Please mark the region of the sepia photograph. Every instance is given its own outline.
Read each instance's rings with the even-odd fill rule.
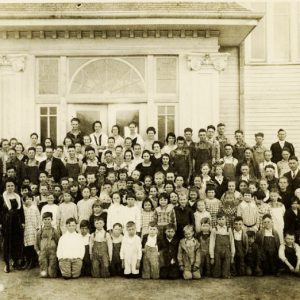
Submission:
[[[47,0],[0,0],[0,300],[41,300],[175,300],[207,300],[232,299],[251,300],[277,299],[292,300],[300,297],[300,0]]]

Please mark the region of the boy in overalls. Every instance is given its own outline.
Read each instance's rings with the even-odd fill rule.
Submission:
[[[209,250],[211,259],[211,263],[213,266],[213,277],[218,278],[222,276],[222,278],[230,278],[230,269],[231,261],[233,264],[235,252],[234,240],[231,228],[226,227],[226,219],[224,213],[218,213],[217,218],[217,226],[212,229],[210,240]]]
[[[91,236],[90,241],[90,252],[92,267],[91,271],[92,277],[106,278],[110,276],[109,267],[112,255],[112,243],[110,235],[104,230],[104,224],[105,224],[103,219],[95,216],[94,223],[96,230]]]

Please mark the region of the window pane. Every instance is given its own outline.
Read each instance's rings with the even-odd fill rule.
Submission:
[[[78,111],[76,112],[76,116],[80,121],[80,125],[81,131],[85,133],[85,134],[89,134],[93,132],[92,127],[92,125],[94,121],[99,119],[99,112],[97,111]]]
[[[128,136],[129,134],[129,128],[128,126],[130,122],[135,122],[137,126],[137,132],[139,132],[139,110],[120,110],[116,112],[116,124],[121,127],[121,132],[120,134],[124,136]]]
[[[47,117],[41,116],[40,119],[40,129],[41,143],[44,143],[45,139],[46,139],[48,134]]]
[[[38,90],[39,95],[54,94],[58,94],[58,72],[59,68],[58,59],[52,59],[44,58],[38,60],[39,68],[38,80],[39,92]]]
[[[253,60],[257,60],[264,61],[266,60],[266,20],[265,22],[266,17],[263,17],[260,21],[256,28],[255,28],[251,34],[251,57]],[[257,12],[260,12],[265,13],[266,9],[265,8],[265,3],[252,3],[252,9]]]
[[[289,54],[290,48],[290,28],[289,3],[280,2],[276,2],[272,5],[274,5],[274,16],[273,14],[274,22],[273,26],[274,32],[273,36],[274,52],[274,58],[278,60],[289,60],[290,56]]]
[[[56,143],[57,141],[57,117],[55,116],[51,116],[50,119],[50,136],[52,140]]]
[[[175,113],[175,107],[173,106],[167,106],[167,114],[169,114],[174,115]]]
[[[56,115],[57,113],[57,108],[55,107],[50,107],[50,114],[52,115]]]
[[[165,127],[165,117],[163,116],[158,116],[158,137],[159,141],[163,143],[164,145],[166,136]]]
[[[175,57],[165,57],[161,58],[157,58],[156,61],[156,91],[157,93],[166,94],[176,94],[177,80],[177,58]]]
[[[165,113],[165,106],[158,106],[158,114],[160,115],[164,115]]]
[[[48,108],[46,107],[40,107],[40,115],[47,115]]]
[[[174,124],[174,116],[167,116],[167,131],[170,132],[174,132],[175,127]]]

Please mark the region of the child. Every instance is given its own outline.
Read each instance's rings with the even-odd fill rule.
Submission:
[[[187,197],[188,193],[188,190],[184,187],[183,186],[184,182],[184,178],[182,176],[178,175],[175,180],[175,184],[176,188],[175,190],[179,196],[179,194],[185,194]]]
[[[189,189],[188,199],[189,199],[188,203],[189,205],[193,210],[195,212],[197,208],[197,202],[200,198],[198,189],[197,189],[193,187]]]
[[[223,170],[222,163],[215,163],[214,170],[214,175],[212,179],[212,180],[216,186],[216,197],[217,199],[221,199],[221,197],[227,189],[228,183],[228,179],[223,176]]]
[[[236,202],[238,203],[239,202],[241,198],[241,194],[240,192],[236,190],[236,182],[234,181],[229,181],[227,187],[227,191],[222,195],[221,200],[222,204],[224,199],[227,194],[230,194],[235,201]]]
[[[125,206],[123,222],[124,226],[125,227],[128,222],[131,221],[135,224],[135,229],[138,235],[139,234],[140,236],[141,228],[141,212],[139,208],[136,204],[136,199],[134,194],[131,193],[127,195],[127,206]]]
[[[159,193],[164,192],[165,189],[164,188],[165,176],[163,172],[159,171],[154,174],[154,182],[157,188]]]
[[[58,205],[54,204],[54,199],[55,201],[54,195],[50,193],[47,197],[47,200],[48,204],[44,205],[41,210],[41,215],[46,212],[51,212],[52,214],[52,226],[55,228],[57,228],[58,224],[57,220],[58,218],[58,209],[59,209]]]
[[[246,275],[249,276],[255,275],[256,276],[261,276],[262,272],[260,266],[260,251],[258,246],[256,242],[255,241],[255,232],[253,231],[247,231],[248,241],[248,251],[245,257],[245,267]]]
[[[80,276],[82,265],[82,261],[84,256],[85,248],[84,244],[81,237],[76,231],[77,224],[75,218],[69,218],[66,222],[67,232],[63,234],[59,240],[57,250],[57,256],[59,263],[59,267],[62,275],[64,279],[77,278]]]
[[[210,212],[206,211],[205,204],[205,202],[201,200],[198,201],[197,202],[197,209],[195,213],[194,214],[195,229],[196,233],[200,233],[201,229],[201,222],[203,218],[209,218],[207,219],[211,220]]]
[[[40,216],[39,211],[36,205],[33,204],[33,197],[30,193],[25,197],[24,214],[25,218],[24,239],[24,255],[26,260],[26,264],[25,267],[26,268],[30,269],[34,267],[34,261],[36,257],[36,253],[34,247],[36,243],[36,238],[37,230],[39,230],[40,226]]]
[[[186,225],[183,229],[185,238],[181,239],[178,250],[178,261],[180,269],[183,273],[183,277],[185,280],[192,279],[201,279],[200,268],[200,264],[201,260],[200,253],[200,245],[198,241],[194,237],[194,230],[192,225]]]
[[[176,224],[175,212],[174,211],[173,206],[168,204],[169,199],[169,195],[166,193],[161,193],[159,196],[159,205],[155,210],[154,216],[154,220],[157,224],[158,226],[158,230],[160,235],[163,235],[165,229],[168,224]]]
[[[248,249],[248,237],[246,233],[247,232],[243,230],[243,219],[240,217],[236,217],[234,221],[234,228],[233,233],[235,248],[235,252],[234,261],[232,267],[232,272],[234,276],[241,276],[245,275],[245,257],[247,253]]]
[[[300,211],[299,207],[300,201],[298,198],[294,197],[291,202],[291,208],[287,209],[284,215],[284,232],[289,232],[294,234],[296,243],[300,244]]]
[[[210,167],[208,163],[203,163],[201,166],[201,179],[204,185],[206,185],[211,181],[211,177],[209,176],[210,172]]]
[[[113,225],[116,223],[120,223],[123,224],[123,217],[125,213],[125,208],[121,203],[121,198],[119,193],[118,192],[114,192],[112,195],[112,199],[113,203],[110,206],[107,211],[107,230],[110,231],[113,229]]]
[[[52,216],[51,212],[45,212],[42,216],[42,220],[43,224],[42,228],[37,232],[36,249],[39,258],[40,272],[40,277],[46,277],[55,278],[57,275],[57,261],[56,252],[59,239],[59,234],[57,230],[52,227]]]
[[[259,230],[262,229],[262,218],[265,214],[269,214],[270,212],[270,206],[262,200],[266,197],[265,196],[264,192],[260,191],[256,191],[258,192],[254,193],[254,197],[258,211],[259,219],[258,228]]]
[[[200,228],[200,230],[197,236],[200,244],[200,254],[201,258],[200,271],[201,275],[210,276],[211,274],[211,268],[209,251],[210,235],[210,229],[211,231],[210,222],[210,218],[205,217],[201,219]]]
[[[293,274],[297,276],[300,276],[300,249],[299,245],[295,242],[295,235],[289,232],[285,233],[284,243],[280,245],[279,250],[279,257],[281,261],[281,267],[280,271],[286,273],[290,274],[289,273]]]
[[[180,275],[177,257],[178,253],[178,249],[179,241],[174,237],[176,232],[176,227],[172,224],[168,224],[165,228],[165,233],[162,242],[161,250],[160,255],[160,278],[163,279],[176,279],[180,277]]]
[[[94,201],[98,200],[98,187],[94,182],[93,184],[89,184],[90,192],[90,198]]]
[[[81,222],[83,220],[89,220],[89,219],[92,214],[92,208],[94,201],[94,200],[90,198],[90,190],[88,187],[84,187],[82,191],[82,197],[84,198],[77,203],[78,215],[79,222]]]
[[[91,264],[89,248],[90,240],[89,226],[89,222],[86,220],[82,220],[80,223],[80,231],[81,237],[83,241],[85,248],[85,253],[83,259],[83,263],[81,271],[81,276],[90,276],[91,274]]]
[[[98,200],[93,203],[92,210],[93,212],[90,218],[89,219],[90,229],[90,233],[92,233],[95,231],[94,220],[97,217],[101,217],[104,221],[105,222],[104,229],[107,230],[106,227],[107,217],[107,213],[108,212],[104,211],[104,204],[99,201],[101,200]]]
[[[280,244],[279,234],[273,229],[273,225],[272,218],[270,214],[263,215],[263,226],[261,230],[257,232],[256,237],[256,242],[260,250],[261,254],[262,267],[264,275],[269,274],[273,275],[277,275],[278,269],[278,252]]]
[[[158,236],[158,231],[156,223],[152,221],[152,222],[149,223],[149,233],[145,235],[144,236],[142,240],[143,261],[142,268],[142,278],[145,279],[159,279],[159,252],[161,249],[161,240]]]
[[[158,191],[156,186],[151,186],[149,192],[149,197],[148,197],[152,204],[155,209],[158,205]]]
[[[177,205],[178,207],[179,198],[178,194],[174,191],[175,192],[171,192],[169,195],[170,199],[170,205],[172,205],[174,209]]]
[[[144,235],[149,233],[149,223],[153,221],[154,219],[154,208],[151,201],[149,199],[145,199],[147,200],[144,200],[142,205],[141,222],[141,237],[143,238]]]
[[[214,227],[216,226],[217,222],[217,215],[221,207],[221,201],[216,198],[215,197],[215,189],[213,185],[208,185],[206,191],[207,197],[205,200],[206,210],[210,213],[211,217],[211,226]]]
[[[279,194],[277,189],[272,189],[270,192],[270,204],[269,202],[270,208],[270,214],[272,218],[273,222],[273,226],[279,235],[280,243],[284,242],[283,234],[284,226],[284,222],[285,206],[280,202],[278,202]]]
[[[111,197],[112,189],[112,185],[109,181],[105,181],[102,187],[101,193],[100,194],[99,199],[104,206],[104,209],[107,210],[111,204],[112,200]]]
[[[64,193],[62,197],[63,202],[59,205],[58,214],[57,218],[58,220],[59,229],[62,235],[63,234],[66,232],[66,220],[70,218],[74,218],[76,220],[78,219],[77,208],[76,204],[73,203],[71,195],[68,193]]]
[[[228,227],[233,228],[234,220],[236,216],[237,212],[237,209],[238,201],[237,201],[232,193],[225,193],[224,196],[221,209],[219,210],[225,215],[226,219],[226,224]]]
[[[269,186],[267,180],[265,179],[261,179],[259,182],[259,190],[263,192],[265,195],[264,202],[267,202],[269,199],[270,194],[269,190]]]
[[[95,232],[91,234],[90,241],[90,248],[91,266],[92,264],[91,273],[92,277],[101,278],[106,278],[110,276],[109,267],[112,256],[112,243],[110,235],[104,230],[104,224],[105,226],[104,220],[100,217],[95,217],[94,222]]]
[[[204,183],[203,184],[202,179],[200,175],[195,175],[193,183],[194,184],[193,187],[197,189],[199,193],[199,196],[200,200],[204,200],[206,197],[206,183]]]
[[[110,265],[110,272],[111,276],[121,276],[123,272],[122,267],[122,263],[120,257],[120,251],[123,237],[122,232],[122,225],[119,223],[115,223],[112,230],[111,234],[112,246],[112,257]]]
[[[184,238],[183,229],[186,225],[194,225],[194,213],[193,209],[189,206],[187,205],[188,203],[187,195],[183,194],[179,194],[179,206],[174,207],[176,223],[177,230],[176,235],[178,239]]]
[[[41,183],[39,187],[39,191],[40,195],[35,198],[35,200],[37,204],[39,211],[41,211],[42,207],[47,204],[47,196],[49,191],[47,183]]]
[[[142,248],[140,236],[136,235],[136,226],[134,222],[130,221],[126,225],[126,230],[127,234],[123,238],[120,251],[120,256],[122,263],[122,268],[124,269],[124,273],[125,277],[130,278],[137,278],[139,274],[140,264],[142,256]]]
[[[230,278],[230,266],[232,262],[233,264],[235,252],[234,240],[231,228],[226,227],[226,220],[224,214],[218,212],[217,219],[217,223],[216,227],[212,229],[211,234],[209,248],[210,255],[211,259],[211,263],[213,266],[213,277],[218,278],[222,276],[222,278]]]
[[[243,201],[238,205],[237,210],[237,216],[238,216],[242,217],[243,221],[246,231],[251,230],[256,231],[258,230],[259,222],[259,216],[257,207],[252,198],[252,196],[249,189],[246,189],[243,194]]]

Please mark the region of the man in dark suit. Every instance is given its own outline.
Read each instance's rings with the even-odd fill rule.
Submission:
[[[52,147],[46,147],[45,151],[47,159],[41,162],[39,168],[40,171],[46,171],[49,175],[49,176],[53,177],[54,181],[58,183],[62,177],[65,177],[67,173],[65,167],[63,163],[60,159],[53,157],[53,153],[54,151]]]
[[[272,152],[272,160],[275,164],[276,163],[282,160],[282,151],[284,148],[289,150],[291,156],[294,156],[295,154],[295,150],[293,144],[290,143],[285,141],[286,137],[286,133],[285,130],[281,129],[279,129],[277,135],[279,140],[271,145],[270,149]]]
[[[290,171],[284,174],[285,177],[287,178],[292,191],[294,192],[297,188],[300,188],[300,171],[298,167],[299,165],[298,158],[295,156],[291,156],[289,159],[288,164],[289,162]]]

